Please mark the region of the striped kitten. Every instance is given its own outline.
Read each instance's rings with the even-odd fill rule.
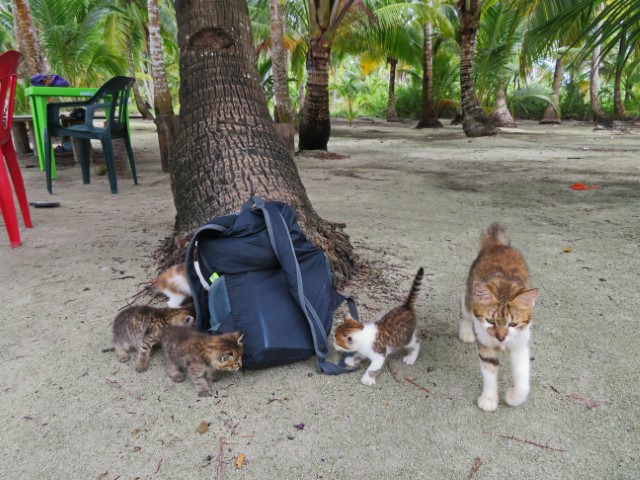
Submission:
[[[216,371],[238,371],[242,366],[243,345],[241,341],[243,335],[238,332],[213,335],[198,332],[182,327],[170,327],[163,333],[161,341],[165,357],[165,368],[170,378],[175,382],[182,382],[185,378],[185,371],[187,371],[195,384],[198,396],[211,396],[208,380],[216,381]]]
[[[195,322],[194,313],[189,309],[179,309],[159,308],[147,306],[131,306],[122,311],[116,316],[113,326],[113,335],[116,356],[120,362],[127,362],[129,358],[129,351],[133,349],[138,352],[136,364],[136,370],[141,373],[148,368],[149,358],[152,349],[159,341],[163,330],[170,325],[194,327]]]
[[[510,246],[510,241],[505,229],[502,225],[495,223],[485,229],[481,237],[480,252],[471,266],[466,285],[466,291],[461,303],[461,317],[459,325],[459,338],[467,344],[476,340],[483,380],[483,389],[477,403],[482,411],[495,411],[498,405],[498,389],[497,380],[499,360],[498,356],[499,352],[506,349],[510,354],[514,385],[507,390],[505,399],[507,404],[515,407],[525,402],[530,390],[530,355],[529,346],[532,309],[538,296],[538,290],[530,287],[528,269],[522,254],[516,249]]]
[[[157,277],[152,286],[154,293],[162,292],[167,298],[167,307],[174,308],[180,307],[186,298],[192,296],[189,284],[187,280],[185,264],[181,263],[170,267]],[[194,262],[196,271],[204,288],[208,290],[210,285],[204,280],[200,271],[198,262]]]
[[[364,325],[352,318],[349,314],[345,314],[343,321],[336,328],[334,346],[336,350],[343,352],[356,352],[354,356],[346,357],[345,362],[348,366],[357,366],[363,358],[369,358],[372,362],[360,380],[365,385],[375,385],[375,378],[380,372],[387,356],[399,348],[405,348],[409,353],[402,359],[405,363],[411,365],[415,363],[419,352],[420,345],[416,337],[416,329],[417,321],[415,309],[415,304],[424,273],[423,268],[419,268],[406,301],[401,305],[391,310],[376,322]]]

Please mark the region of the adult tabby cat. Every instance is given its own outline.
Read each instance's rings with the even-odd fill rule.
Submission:
[[[363,324],[353,319],[349,314],[345,314],[343,321],[336,327],[334,346],[336,350],[343,352],[356,352],[354,356],[346,357],[345,362],[348,366],[357,366],[363,358],[368,358],[372,361],[360,380],[365,385],[375,385],[375,378],[380,372],[383,366],[387,355],[399,348],[404,348],[409,351],[402,361],[410,365],[414,364],[418,356],[420,345],[416,337],[416,329],[417,321],[415,309],[415,304],[424,273],[424,268],[420,268],[415,277],[407,299],[403,304],[391,310],[375,323]]]
[[[519,406],[527,399],[530,389],[530,352],[529,347],[532,312],[539,290],[530,288],[528,267],[521,252],[510,246],[510,241],[505,228],[497,223],[493,223],[481,234],[480,251],[470,269],[466,284],[466,291],[461,302],[461,317],[459,325],[459,337],[463,342],[470,343],[476,340],[483,382],[483,389],[477,403],[482,411],[495,411],[498,405],[498,381],[499,351],[506,350],[510,353],[514,384],[507,390],[505,400],[509,406]]]
[[[241,341],[243,335],[237,332],[213,335],[197,332],[191,329],[182,327],[168,327],[162,335],[161,342],[165,357],[165,368],[170,378],[175,382],[183,382],[186,370],[194,382],[199,396],[211,396],[208,380],[216,380],[217,371],[238,371],[242,366],[243,345]]]
[[[113,335],[116,357],[122,362],[127,362],[129,358],[129,351],[133,349],[138,352],[136,364],[136,370],[141,373],[148,368],[149,358],[152,349],[159,341],[163,331],[168,325],[192,327],[195,325],[195,313],[190,309],[185,308],[181,309],[161,308],[137,305],[129,307],[123,310],[116,316],[113,326]]]

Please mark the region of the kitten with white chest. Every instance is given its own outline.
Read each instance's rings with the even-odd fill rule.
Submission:
[[[338,351],[356,354],[345,359],[345,363],[349,366],[357,366],[363,358],[368,358],[371,362],[361,379],[361,383],[365,385],[375,385],[375,378],[380,372],[387,356],[398,349],[403,348],[409,352],[402,358],[407,365],[413,365],[418,357],[420,345],[416,337],[417,319],[415,309],[415,304],[425,271],[420,267],[415,277],[407,299],[403,304],[391,310],[375,323],[363,324],[353,319],[349,314],[345,314],[343,321],[336,327],[334,347]]]
[[[148,368],[149,358],[153,347],[158,343],[165,328],[169,326],[186,326],[192,328],[195,324],[195,313],[190,309],[175,309],[136,305],[124,309],[116,316],[113,326],[113,335],[116,356],[120,362],[128,362],[130,349],[138,352],[136,364],[136,370],[141,373]]]
[[[466,284],[466,290],[461,302],[461,316],[459,326],[459,338],[466,343],[476,342],[483,381],[483,389],[477,403],[480,409],[487,412],[496,411],[498,404],[498,379],[499,353],[504,350],[509,351],[512,367],[513,385],[507,391],[505,398],[506,403],[511,406],[519,406],[527,399],[530,389],[530,353],[529,344],[531,333],[530,328],[534,307],[539,291],[530,287],[528,267],[521,252],[511,246],[506,230],[502,225],[495,223],[485,229],[481,237],[480,251],[470,269]]]
[[[178,308],[183,304],[184,300],[192,296],[192,293],[187,278],[185,264],[181,263],[169,267],[155,279],[152,285],[154,293],[160,292],[166,296],[168,300],[166,305],[171,308]],[[194,264],[195,269],[205,290],[209,290],[209,284],[205,281],[201,272],[197,260]]]

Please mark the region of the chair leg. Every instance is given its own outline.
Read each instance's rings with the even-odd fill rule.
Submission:
[[[138,185],[135,163],[133,153],[129,136],[125,134],[123,138],[127,154],[132,175],[134,181],[134,185]]]
[[[48,129],[45,129],[44,134],[45,163],[46,179],[46,183],[49,194],[52,194],[52,186],[51,163],[52,162],[51,155],[51,138],[48,133]]]
[[[109,180],[112,195],[117,193],[117,182],[114,159],[113,154],[113,149],[110,137],[101,139],[103,150],[105,164]]]
[[[79,147],[80,161],[82,174],[83,184],[90,184],[90,150],[91,148],[89,139],[79,139]]]
[[[3,145],[2,150],[6,159],[8,168],[14,188],[19,204],[25,226],[30,229],[32,225],[27,197],[23,179],[17,159],[14,145],[10,136],[9,140]]]
[[[0,150],[0,208],[8,235],[11,247],[14,248],[21,245],[16,211],[10,182],[5,168],[2,150]]]

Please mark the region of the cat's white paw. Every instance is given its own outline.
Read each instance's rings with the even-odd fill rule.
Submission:
[[[416,362],[418,355],[418,349],[416,348],[408,355],[404,357],[403,358],[403,362],[408,365],[412,365]]]
[[[491,396],[483,396],[481,395],[478,399],[478,407],[482,410],[486,412],[492,412],[496,410],[498,405],[498,398]]]
[[[473,328],[468,326],[463,326],[461,323],[459,331],[459,338],[462,342],[467,343],[474,343],[475,341],[475,336],[473,330]]]
[[[529,390],[518,390],[514,387],[509,387],[506,393],[505,400],[507,404],[513,407],[516,407],[523,404],[526,400],[528,396]]]
[[[376,382],[374,377],[370,376],[368,372],[366,373],[365,373],[361,379],[361,383],[364,385],[369,386],[374,385]]]
[[[345,366],[346,365],[350,367],[355,367],[359,365],[361,363],[361,359],[356,355],[352,355],[347,357],[344,359]]]

